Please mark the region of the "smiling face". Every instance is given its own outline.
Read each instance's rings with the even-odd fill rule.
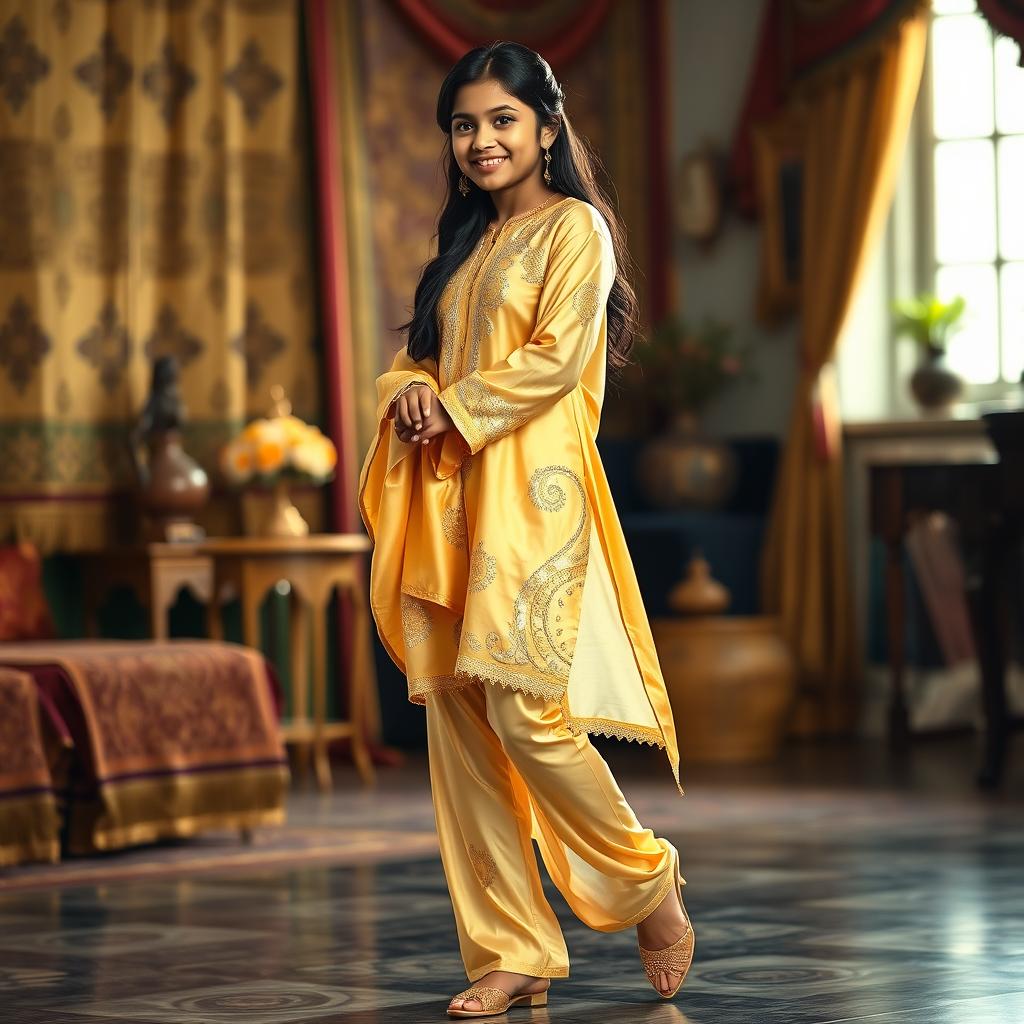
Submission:
[[[460,170],[482,189],[492,192],[510,188],[536,176],[539,183],[543,170],[543,147],[549,147],[556,133],[548,127],[542,130],[539,142],[537,134],[537,116],[530,106],[508,93],[495,80],[482,80],[464,85],[456,93],[450,131],[452,149]]]

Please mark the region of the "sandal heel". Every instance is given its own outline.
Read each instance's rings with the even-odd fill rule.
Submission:
[[[546,1006],[548,1002],[548,992],[544,992],[532,994],[529,1005],[532,1007],[542,1006]]]

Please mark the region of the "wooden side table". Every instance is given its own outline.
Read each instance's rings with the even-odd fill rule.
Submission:
[[[118,585],[130,587],[141,604],[149,609],[151,637],[155,640],[169,639],[168,614],[182,589],[189,589],[199,601],[209,605],[213,594],[213,562],[203,553],[199,544],[153,542],[121,546],[83,554],[85,622],[87,636],[98,636],[97,614],[99,608],[111,590]]]
[[[376,677],[372,655],[368,601],[356,556],[372,549],[369,538],[362,534],[336,534],[291,538],[224,538],[207,540],[198,547],[213,563],[213,593],[222,593],[226,585],[232,585],[241,597],[244,644],[260,649],[259,608],[268,589],[284,579],[291,585],[290,634],[292,681],[291,719],[281,722],[284,739],[307,753],[311,746],[317,781],[322,791],[331,789],[331,774],[327,751],[328,740],[350,736],[356,768],[364,782],[371,785],[375,778],[371,760],[357,725]],[[348,668],[349,692],[348,719],[327,722],[327,649],[326,612],[333,589],[351,594],[354,613],[354,647]],[[219,640],[223,634],[219,603],[208,603],[208,636]],[[307,630],[312,624],[312,718],[309,713]]]

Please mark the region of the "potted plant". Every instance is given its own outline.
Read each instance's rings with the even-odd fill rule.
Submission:
[[[645,395],[653,407],[657,420],[668,429],[648,442],[638,457],[637,481],[650,504],[658,508],[717,507],[729,498],[736,483],[736,461],[731,446],[702,436],[698,417],[707,405],[742,377],[750,375],[748,350],[733,345],[733,327],[708,316],[696,328],[674,314],[656,324],[648,343],[637,348],[637,362],[642,371]]]
[[[964,380],[946,365],[946,355],[949,338],[962,327],[961,321],[966,305],[964,298],[958,295],[948,302],[942,301],[933,294],[925,293],[913,299],[893,302],[894,326],[898,337],[909,336],[920,346],[921,361],[909,379],[910,391],[923,410],[936,411],[948,408],[962,393]]]
[[[289,483],[293,481],[321,485],[332,478],[337,459],[336,447],[321,431],[291,414],[291,405],[284,396],[283,388],[276,385],[271,392],[274,402],[270,417],[254,419],[221,451],[220,466],[225,479],[236,486],[254,483],[273,489],[272,509],[261,530],[262,535],[273,537],[299,537],[308,535],[308,525],[290,499]]]

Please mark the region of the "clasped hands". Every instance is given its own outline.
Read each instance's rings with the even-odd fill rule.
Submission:
[[[396,400],[394,422],[396,434],[402,442],[416,442],[427,445],[432,437],[443,433],[453,428],[454,423],[430,387],[424,384],[411,386]]]

